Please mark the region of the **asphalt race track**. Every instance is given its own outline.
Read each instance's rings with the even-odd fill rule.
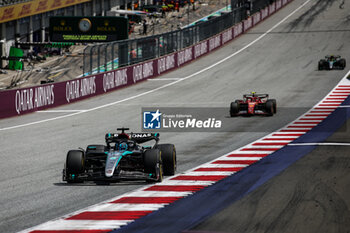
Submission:
[[[281,173],[248,195],[212,216],[191,229],[186,233],[195,232],[316,232],[349,232],[350,226],[349,198],[350,186],[350,159],[349,154],[350,152],[349,121],[345,125],[325,141],[325,143],[343,143],[348,145],[321,145]]]
[[[278,105],[281,110],[274,117],[232,118],[232,123],[226,132],[216,133],[161,133],[161,141],[175,143],[178,155],[178,172],[182,172],[218,157],[265,135],[283,126],[317,103],[321,99],[335,86],[347,71],[317,71],[317,61],[328,54],[338,54],[350,59],[350,4],[337,0],[331,1],[321,0],[311,1],[264,37],[243,51],[222,63],[200,74],[173,84],[175,79],[187,77],[234,53],[256,39],[287,16],[305,1],[295,0],[276,14],[260,24],[244,35],[211,54],[178,70],[131,87],[45,112],[40,112],[0,121],[0,169],[2,173],[0,180],[0,232],[14,232],[28,228],[135,189],[146,184],[142,182],[121,183],[109,185],[67,185],[60,180],[67,150],[92,144],[104,143],[104,134],[122,126],[130,127],[134,133],[141,130],[141,107],[228,107],[230,102],[251,91],[269,94],[278,101]],[[278,216],[282,206],[288,206],[288,198],[307,198],[305,193],[311,196],[323,193],[332,197],[332,193],[323,192],[324,186],[315,186],[306,191],[302,189],[310,182],[299,177],[312,176],[319,172],[317,164],[309,162],[298,166],[303,172],[292,167],[276,181],[272,181],[236,204],[239,208],[246,208],[246,214],[262,214],[256,218],[255,225],[264,220],[265,211],[255,212],[253,208],[261,207],[264,203],[252,204],[259,199],[261,193],[268,193],[270,212]],[[322,163],[329,175],[325,182],[333,182],[332,176],[348,175],[349,159],[344,157],[343,173],[337,170],[339,166],[326,166],[333,163],[331,158]],[[249,228],[251,224],[248,217],[240,222],[237,212],[235,221],[242,223],[235,230],[245,232],[263,232],[271,230],[271,225],[259,228]],[[305,212],[300,209],[286,213],[285,218],[270,218],[273,223],[283,225],[280,221],[286,221],[294,216],[294,225],[307,220],[299,216]],[[227,219],[226,215],[219,215],[211,222],[198,225],[198,230],[229,231],[228,229],[219,229],[220,221]],[[337,182],[337,186],[344,194],[349,181]],[[337,221],[338,202],[329,217]],[[343,148],[329,148],[332,153],[347,151]],[[321,205],[325,213],[335,205]],[[312,153],[329,153],[326,148],[321,148]],[[317,161],[317,155],[311,155],[304,158]],[[304,231],[300,228],[291,228],[291,232]],[[349,206],[349,199],[344,196],[344,202]],[[68,117],[44,121],[65,115]],[[276,189],[283,184],[283,191]],[[276,232],[284,228],[273,228]],[[316,193],[317,187],[323,189]],[[279,197],[275,203],[274,195]],[[284,198],[278,196],[290,194]],[[337,232],[346,232],[343,228]],[[317,229],[310,226],[311,231]],[[29,123],[43,121],[36,124]]]

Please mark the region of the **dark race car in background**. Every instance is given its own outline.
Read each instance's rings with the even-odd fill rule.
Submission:
[[[318,70],[329,70],[338,69],[342,70],[345,68],[346,64],[346,60],[340,56],[328,55],[330,56],[325,56],[325,59],[321,59],[318,64]]]
[[[63,171],[63,181],[70,183],[79,183],[87,181],[117,182],[123,180],[144,180],[152,182],[161,182],[164,175],[174,175],[176,170],[176,152],[174,144],[158,144],[159,138],[159,133],[124,133],[129,128],[120,128],[121,133],[107,133],[105,137],[106,145],[89,145],[85,150],[81,148],[74,150],[69,150],[67,154],[66,161]],[[148,146],[139,145],[151,141],[155,141],[154,145]]]
[[[243,95],[243,99],[241,100],[236,100],[233,102],[231,102],[230,109],[230,116],[232,117],[240,115],[258,115],[256,114],[271,116],[277,112],[277,104],[275,99],[269,99],[269,95],[267,94],[257,94],[254,92],[250,93],[252,94],[247,94]]]

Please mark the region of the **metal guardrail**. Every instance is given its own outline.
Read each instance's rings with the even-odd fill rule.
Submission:
[[[178,30],[161,34],[145,37],[138,39],[132,39],[95,45],[90,45],[86,47],[83,53],[83,76],[86,76],[112,70],[162,56],[181,50],[213,36],[247,18],[248,14],[251,15],[270,4],[274,0],[251,0],[252,5],[246,4],[250,1],[245,0],[241,1],[237,0],[235,5],[231,12],[224,12],[221,16],[213,18],[207,21],[198,21],[195,25]]]

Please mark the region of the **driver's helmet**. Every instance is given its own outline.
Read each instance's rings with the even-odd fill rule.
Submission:
[[[122,133],[118,134],[118,139],[127,139],[128,140],[129,139],[129,135],[125,133]]]
[[[126,151],[128,149],[128,145],[127,142],[121,142],[121,144],[120,142],[118,146],[117,144],[117,149],[120,151]]]
[[[335,58],[332,54],[330,57],[331,62],[332,61],[336,59]]]

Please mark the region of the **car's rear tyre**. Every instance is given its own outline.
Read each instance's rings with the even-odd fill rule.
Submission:
[[[323,60],[319,61],[318,66],[318,70],[323,70],[323,67],[324,65],[322,61]]]
[[[163,179],[163,166],[162,162],[161,153],[159,149],[150,149],[144,152],[144,163],[145,173],[152,174],[153,178],[156,179],[156,182],[161,182]]]
[[[271,100],[267,100],[265,107],[266,114],[269,116],[272,116],[274,112],[274,105],[272,101]]]
[[[277,112],[277,103],[276,99],[270,99],[270,100],[273,104],[273,113],[276,114]]]
[[[341,60],[339,61],[341,69],[345,69],[346,65],[346,60],[342,58],[343,59],[339,59]]]
[[[319,61],[318,69],[319,67],[319,70],[322,70],[329,69],[329,64],[326,60],[322,59]]]
[[[231,102],[230,109],[230,116],[233,117],[238,115],[239,111],[239,104],[236,102]]]
[[[176,150],[174,145],[172,144],[160,144],[155,147],[161,151],[161,155],[163,166],[163,172],[165,176],[171,176],[175,174],[176,170],[177,163],[176,158]]]
[[[79,183],[83,181],[78,178],[78,175],[84,172],[84,152],[81,150],[71,150],[67,153],[66,164],[66,172],[67,182],[70,183]]]

